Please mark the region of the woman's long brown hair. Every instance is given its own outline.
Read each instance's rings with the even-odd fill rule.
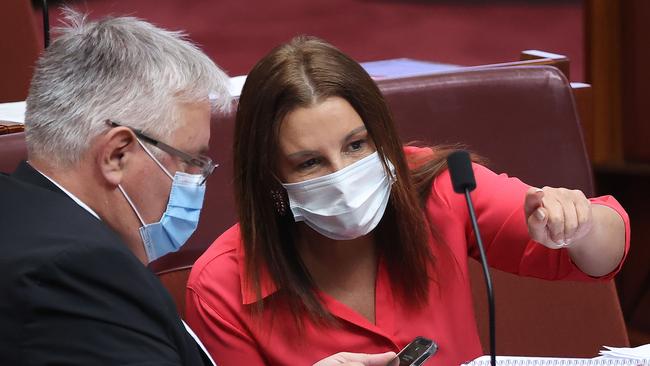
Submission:
[[[360,116],[382,159],[394,163],[397,179],[392,188],[389,203],[381,222],[375,230],[378,251],[387,267],[393,290],[403,295],[404,305],[419,307],[427,300],[430,282],[435,277],[433,271],[434,258],[429,247],[429,236],[436,231],[428,225],[423,208],[433,179],[444,167],[444,154],[435,153],[412,172],[409,168],[388,107],[378,87],[360,65],[331,45],[319,39],[308,37],[298,37],[278,47],[257,63],[249,74],[240,97],[236,119],[234,151],[234,185],[246,262],[246,284],[258,297],[258,311],[262,309],[260,277],[260,268],[266,268],[275,284],[286,298],[297,320],[306,312],[315,320],[330,319],[330,314],[324,309],[315,292],[316,288],[298,253],[295,240],[295,223],[290,211],[285,215],[278,214],[271,192],[286,194],[276,178],[279,127],[287,113],[299,107],[309,107],[333,96],[344,98]]]

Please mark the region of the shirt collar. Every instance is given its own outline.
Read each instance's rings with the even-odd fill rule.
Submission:
[[[54,180],[36,168],[32,166],[32,167],[51,182],[67,195],[75,202],[99,220],[101,220],[97,213],[77,197],[62,186]]]

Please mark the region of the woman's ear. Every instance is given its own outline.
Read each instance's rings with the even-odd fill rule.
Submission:
[[[117,127],[111,129],[105,134],[100,136],[98,156],[98,162],[100,173],[106,182],[111,185],[116,186],[122,182],[125,172],[133,161],[135,151],[138,147],[137,139],[131,130],[125,127]]]

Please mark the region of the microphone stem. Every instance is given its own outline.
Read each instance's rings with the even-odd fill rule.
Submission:
[[[48,48],[50,43],[50,33],[49,18],[49,14],[47,0],[42,0],[42,10],[44,37],[44,48]]]
[[[489,309],[489,327],[490,347],[491,365],[496,366],[495,325],[495,310],[494,297],[492,283],[487,263],[487,259],[477,221],[470,195],[469,189],[465,189],[465,195],[471,220],[475,234],[481,259],[486,286]]]

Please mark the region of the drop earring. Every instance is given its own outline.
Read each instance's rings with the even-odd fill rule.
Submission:
[[[281,190],[272,190],[271,193],[271,197],[272,197],[276,212],[280,216],[285,216],[287,212],[287,201],[286,201],[284,192]]]

